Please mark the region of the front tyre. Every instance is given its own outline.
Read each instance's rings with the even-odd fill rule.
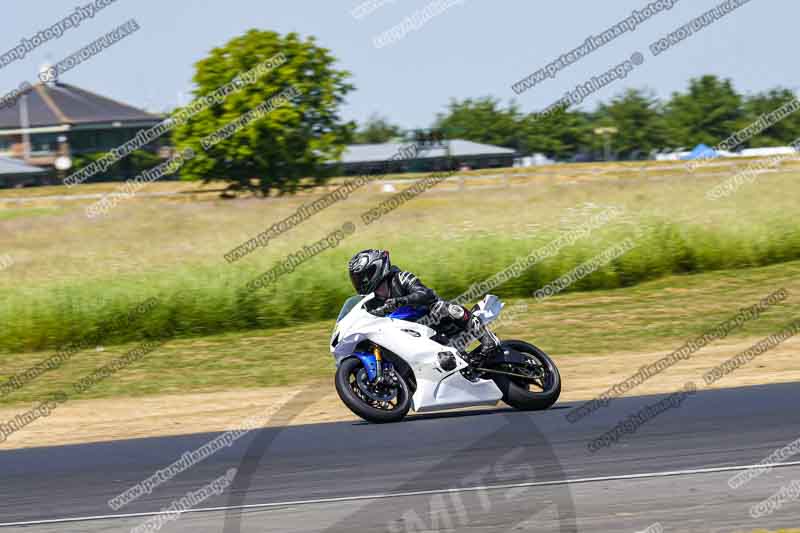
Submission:
[[[360,359],[353,356],[341,362],[336,372],[335,379],[335,384],[338,395],[345,405],[355,414],[365,420],[376,423],[383,423],[396,422],[402,420],[408,412],[411,406],[411,396],[409,386],[401,375],[395,374],[396,380],[390,385],[375,385],[368,381],[366,369]]]
[[[560,375],[554,362],[547,354],[532,344],[517,340],[510,340],[501,342],[501,347],[515,350],[523,355],[527,360],[527,364],[523,365],[511,364],[498,365],[497,370],[528,376],[527,378],[503,375],[493,375],[492,378],[503,393],[503,401],[512,407],[522,410],[543,410],[549,408],[557,401],[561,391],[561,384]]]

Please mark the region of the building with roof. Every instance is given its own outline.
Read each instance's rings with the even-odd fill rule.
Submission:
[[[57,159],[86,163],[91,155],[106,153],[134,138],[140,130],[149,129],[165,118],[57,80],[52,82],[34,85],[8,104],[0,106],[0,156],[20,159],[28,165],[41,168],[47,172],[28,173],[26,178],[13,180],[16,186],[37,184],[60,183],[65,176],[54,169]],[[426,142],[414,141],[353,145],[347,147],[339,161],[329,163],[346,175],[366,173],[378,165],[389,172],[426,172],[464,168],[478,169],[485,168],[512,167],[517,154],[514,150],[460,139],[444,140],[430,138]],[[129,157],[109,169],[105,175],[93,176],[92,181],[129,179],[139,173],[135,162]],[[414,142],[419,148],[416,158],[406,159],[395,156]],[[169,143],[169,138],[163,138],[144,148],[155,154]]]
[[[45,169],[26,164],[20,160],[2,157],[0,157],[0,188],[7,187],[17,187],[35,184],[41,176],[49,172]]]
[[[56,81],[51,83],[35,85],[21,95],[10,105],[0,108],[0,156],[18,158],[30,165],[48,169],[50,178],[54,176],[53,165],[58,157],[63,156],[71,158],[82,155],[106,152],[123,144],[135,136],[139,130],[152,127],[161,121],[162,117],[74,86]],[[131,177],[127,175],[118,178]]]
[[[345,150],[339,162],[344,174],[351,175],[365,173],[379,164],[388,166],[388,172],[426,172],[444,170],[451,170],[467,167],[471,169],[511,167],[517,154],[511,149],[464,140],[455,139],[438,142],[428,146],[422,145],[416,157],[411,159],[397,158],[396,154],[402,153],[411,143],[393,143],[350,145]]]

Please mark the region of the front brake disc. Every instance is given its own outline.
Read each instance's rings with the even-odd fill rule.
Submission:
[[[378,401],[390,401],[396,399],[398,391],[396,387],[386,387],[376,386],[369,383],[366,370],[362,367],[356,376],[356,381],[359,388],[363,394],[372,399]]]

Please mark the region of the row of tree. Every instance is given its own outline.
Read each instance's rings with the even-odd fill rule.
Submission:
[[[211,51],[209,55],[197,63],[194,77],[196,98],[200,101],[257,66],[272,63],[277,54],[286,61],[244,84],[240,79],[236,91],[195,113],[175,129],[171,142],[179,150],[191,147],[197,155],[186,162],[180,172],[183,179],[224,179],[230,181],[232,190],[248,189],[264,194],[292,192],[309,185],[309,176],[318,184],[339,170],[335,164],[349,143],[383,142],[404,135],[402,129],[377,116],[360,126],[342,119],[340,109],[352,89],[350,72],[340,69],[331,51],[318,45],[313,37],[303,38],[295,33],[283,35],[270,31],[252,30]],[[790,90],[777,90],[746,97],[736,91],[731,82],[710,75],[691,81],[687,92],[674,94],[664,103],[645,91],[631,90],[588,112],[566,109],[544,117],[523,113],[515,102],[504,105],[490,97],[451,102],[444,113],[438,115],[431,126],[446,138],[458,138],[513,148],[522,154],[539,153],[561,160],[595,157],[602,153],[606,140],[595,134],[597,128],[614,127],[617,131],[610,140],[613,153],[620,159],[647,158],[653,151],[707,144],[713,146],[763,115],[794,99]],[[748,140],[746,146],[786,145],[800,136],[800,113],[796,113]],[[266,116],[254,116],[253,110],[291,87],[293,95],[288,103],[270,110]],[[207,139],[224,131],[221,142],[207,143]]]
[[[715,146],[733,133],[755,122],[761,115],[772,112],[795,99],[794,93],[787,89],[777,89],[751,96],[745,96],[737,92],[730,81],[709,75],[690,81],[688,91],[684,93],[674,93],[668,101],[662,102],[647,91],[632,89],[600,105],[592,112],[569,110],[542,117],[534,113],[524,114],[514,102],[504,106],[496,99],[489,97],[450,102],[446,112],[438,115],[433,127],[441,130],[446,138],[458,138],[513,148],[524,154],[539,153],[561,160],[597,157],[603,152],[605,139],[595,134],[595,129],[612,127],[618,131],[610,137],[611,150],[618,159],[637,159],[649,157],[653,152],[695,147],[699,143]],[[747,141],[740,148],[788,145],[800,136],[800,112],[790,115]],[[358,129],[355,136],[356,142],[382,142],[402,134],[402,129],[374,115]]]

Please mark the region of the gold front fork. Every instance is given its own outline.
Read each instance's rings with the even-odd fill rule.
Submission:
[[[375,344],[373,348],[373,353],[376,359],[376,381],[382,380],[382,359],[380,347]]]

